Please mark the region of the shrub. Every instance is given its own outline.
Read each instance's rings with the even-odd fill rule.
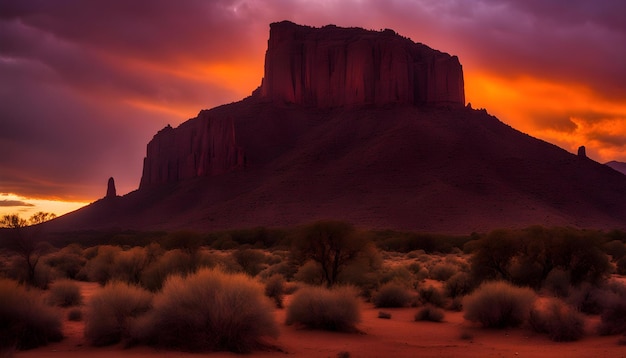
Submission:
[[[431,306],[427,305],[418,310],[414,317],[415,321],[421,321],[440,322],[444,319],[444,314],[442,310]]]
[[[418,292],[420,297],[421,304],[430,304],[438,307],[442,307],[445,305],[446,301],[444,296],[439,289],[431,285],[432,286],[418,288]]]
[[[376,308],[404,307],[408,306],[411,300],[411,295],[404,286],[394,282],[390,282],[385,284],[379,289],[377,293],[373,295],[372,300]]]
[[[265,284],[265,295],[273,300],[277,308],[283,308],[283,300],[284,296],[285,284],[284,278],[280,275],[274,275],[269,278]]]
[[[68,313],[68,320],[71,321],[82,321],[83,317],[83,314],[81,309],[77,308],[72,308]]]
[[[115,258],[121,251],[121,247],[106,245],[102,245],[97,248],[97,255],[87,262],[85,269],[89,280],[100,283],[101,285],[105,285],[112,277],[115,268],[114,261],[115,263]]]
[[[74,244],[66,247],[58,252],[46,257],[45,262],[48,266],[52,267],[56,273],[62,277],[73,279],[76,279],[78,274],[84,266],[87,260],[82,255],[82,250],[78,245]]]
[[[545,289],[558,297],[565,297],[569,296],[570,286],[571,288],[570,282],[571,280],[569,272],[558,268],[555,268],[549,272],[543,284],[544,289]]]
[[[136,285],[140,284],[142,273],[149,263],[146,251],[143,247],[133,247],[133,248],[118,253],[114,260],[114,268],[111,274],[112,275],[112,279]]]
[[[615,297],[609,301],[601,315],[601,321],[598,329],[600,334],[605,335],[622,334],[626,334],[626,297]]]
[[[265,346],[264,339],[268,337],[277,337],[278,333],[277,326],[274,320],[272,303],[264,296],[261,285],[244,274],[228,274],[218,270],[208,269],[201,269],[197,273],[184,277],[176,275],[168,278],[163,286],[162,292],[155,296],[153,310],[134,325],[132,333],[135,340],[157,346],[193,351],[210,351],[227,350],[235,352],[246,352]]]
[[[616,294],[610,290],[607,286],[600,286],[600,287],[585,283],[573,290],[567,300],[573,306],[580,311],[587,314],[593,314],[593,315],[602,313],[607,304]]]
[[[251,276],[256,276],[263,269],[263,265],[265,262],[265,254],[263,251],[255,249],[240,249],[232,253],[233,257],[235,260],[242,268],[245,273]]]
[[[536,294],[530,289],[517,287],[502,281],[496,282],[488,282],[483,284],[475,291],[464,299],[463,305],[465,309],[465,319],[474,322],[478,322],[488,328],[503,328],[513,326],[518,326],[528,318],[529,313],[536,298]]]
[[[467,295],[473,290],[474,286],[471,276],[465,272],[458,272],[452,276],[445,282],[444,287],[446,292],[449,297],[454,298],[461,296]]]
[[[159,258],[146,267],[141,274],[140,280],[142,286],[152,291],[159,291],[167,277],[174,274],[186,275],[196,270],[196,265],[194,255],[179,249],[174,249],[166,252]]]
[[[446,281],[455,274],[458,270],[458,266],[448,263],[440,262],[434,266],[429,270],[430,278],[439,281]]]
[[[48,296],[48,301],[51,305],[55,305],[65,307],[80,305],[82,302],[82,297],[79,286],[76,282],[69,280],[64,279],[55,281],[51,287]]]
[[[295,293],[287,310],[286,323],[289,325],[297,323],[312,329],[320,329],[333,331],[356,332],[356,325],[360,320],[359,303],[357,299],[355,289],[346,286],[333,289],[329,289],[321,287],[310,287],[302,288]]]
[[[44,304],[40,297],[35,290],[28,291],[14,281],[0,278],[0,349],[13,348],[21,350],[29,349],[45,345],[51,342],[60,341],[62,337],[61,322],[60,317],[54,309]]]
[[[119,282],[111,282],[105,286],[98,292],[94,293],[87,307],[85,331],[85,337],[92,345],[99,346],[114,344],[129,338],[129,328],[132,322],[138,317],[144,314],[150,309],[152,302],[152,294],[142,288],[125,283]]]
[[[294,279],[301,282],[311,285],[320,285],[324,282],[322,269],[318,263],[314,261],[309,260],[300,267],[294,275]]]
[[[547,303],[541,307],[536,307],[531,310],[529,318],[529,324],[534,331],[541,333],[547,333],[552,341],[576,341],[583,337],[584,333],[584,318],[575,309],[559,300],[554,299]]]

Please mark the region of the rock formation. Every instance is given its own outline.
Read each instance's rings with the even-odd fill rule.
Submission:
[[[385,30],[381,32],[369,31],[357,28],[341,28],[331,25],[320,28],[301,26],[286,21],[271,24],[270,35],[265,62],[265,75],[260,90],[261,96],[276,102],[284,102],[323,108],[348,105],[400,103],[421,104],[455,104],[464,105],[464,87],[462,67],[456,57],[437,51],[398,35],[393,30]]]
[[[271,24],[269,43],[265,62],[265,76],[259,89],[254,93],[254,97],[280,104],[290,103],[321,108],[368,104],[381,105],[393,103],[408,104],[429,104],[464,105],[464,92],[462,68],[457,57],[440,52],[400,36],[390,29],[381,32],[352,28],[341,28],[331,25],[320,28],[301,26],[286,21]],[[235,126],[232,118],[209,118],[201,113],[199,117],[189,121],[175,129],[168,126],[157,133],[148,145],[140,188],[158,185],[201,176],[211,176],[242,168],[244,164],[244,151],[235,141]]]
[[[106,198],[114,198],[117,196],[116,191],[114,179],[115,178],[111,177],[108,180],[107,187]]]
[[[577,155],[581,158],[587,158],[586,154],[586,150],[585,146],[581,146],[578,148],[578,152]]]
[[[147,145],[147,155],[144,161],[143,173],[140,185],[141,188],[202,176],[210,176],[225,173],[244,166],[244,151],[236,145],[234,123],[232,118],[217,118],[208,116],[204,111],[195,120],[186,122],[179,127],[175,129],[169,125],[157,133]]]

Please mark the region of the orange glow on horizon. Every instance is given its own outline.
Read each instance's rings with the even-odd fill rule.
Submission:
[[[0,216],[14,214],[19,214],[22,218],[27,219],[35,213],[40,211],[54,213],[57,217],[76,210],[89,204],[89,202],[79,201],[69,201],[52,198],[31,198],[11,193],[0,193]]]
[[[562,147],[574,154],[580,145],[586,146],[590,157],[600,162],[615,160],[626,161],[626,144],[619,139],[626,138],[626,103],[613,102],[599,96],[590,89],[582,85],[551,82],[529,76],[520,76],[507,78],[484,72],[472,72],[465,75],[466,100],[475,108],[485,108],[504,122],[519,130]]]

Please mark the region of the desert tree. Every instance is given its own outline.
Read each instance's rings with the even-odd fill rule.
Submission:
[[[357,258],[367,249],[368,242],[363,236],[358,234],[352,225],[348,223],[339,221],[319,221],[305,227],[294,241],[294,253],[301,259],[314,261],[319,265],[323,274],[323,281],[330,287],[337,283],[338,276],[345,267]]]
[[[25,265],[26,270],[26,283],[33,285],[35,284],[35,272],[40,259],[46,251],[49,244],[36,240],[36,230],[26,230],[29,222],[33,225],[41,223],[55,217],[55,214],[40,212],[33,215],[28,221],[22,218],[17,214],[4,215],[0,221],[0,226],[7,229],[5,232],[8,240],[5,241],[6,247],[11,251],[18,255]]]

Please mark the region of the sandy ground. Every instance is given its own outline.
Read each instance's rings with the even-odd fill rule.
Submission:
[[[351,357],[546,357],[626,357],[626,347],[617,344],[618,336],[600,337],[593,332],[599,320],[591,316],[587,324],[588,335],[579,342],[560,343],[552,342],[544,335],[538,335],[526,329],[496,330],[486,330],[465,321],[460,313],[447,311],[443,323],[413,322],[416,308],[384,309],[393,315],[391,319],[378,319],[378,310],[370,304],[362,303],[362,321],[359,327],[363,334],[351,334],[308,330],[284,325],[285,310],[276,310],[275,314],[280,327],[280,337],[273,343],[283,351],[259,352],[243,356],[258,357],[279,357],[283,356],[306,357],[337,357],[339,352],[349,352]],[[65,340],[38,349],[16,353],[14,357],[88,357],[92,358],[109,357],[197,357],[201,356],[218,357],[233,357],[238,355],[225,352],[196,354],[170,351],[156,350],[150,347],[135,347],[128,349],[118,345],[101,348],[92,347],[85,343],[83,336],[84,322],[72,322],[65,320],[64,325]],[[87,301],[98,288],[96,283],[81,283],[84,297]]]

